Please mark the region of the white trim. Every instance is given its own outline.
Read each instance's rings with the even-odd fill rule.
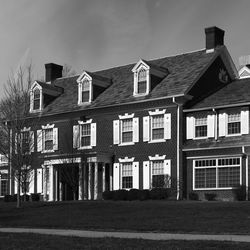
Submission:
[[[84,146],[82,147],[78,147],[77,150],[90,149],[94,148],[92,147],[94,146]]]
[[[123,115],[119,115],[119,119],[129,119],[134,118],[134,113],[130,114],[126,113]]]
[[[132,70],[133,73],[137,72],[137,71],[143,67],[144,68],[147,70],[151,69],[150,68],[143,60],[144,59],[140,59],[135,65]]]
[[[166,156],[166,155],[159,156],[157,153],[155,156],[148,156],[148,157],[150,161],[159,160],[165,160]]]
[[[212,49],[208,49],[207,48],[206,53],[212,53],[216,50],[213,48]]]
[[[55,124],[50,124],[52,125],[48,124],[47,125],[43,125],[41,126],[43,130],[44,129],[49,129],[54,128]]]
[[[239,78],[241,79],[250,78],[250,69],[246,66],[245,66],[241,68],[238,73],[239,74]],[[249,75],[247,76],[240,76],[245,70]]]
[[[204,155],[206,156],[200,156],[186,157],[186,159],[205,159],[210,158],[208,159],[212,158],[210,159],[221,158],[228,158],[232,156],[230,155],[231,156],[227,155],[216,155],[208,156]],[[242,154],[233,154],[232,158],[233,157],[242,157]]]
[[[135,158],[136,157],[132,157],[130,158],[126,156],[127,157],[122,158],[118,158],[119,162],[122,163],[129,162],[133,162]]]
[[[78,105],[85,105],[91,103],[93,99],[93,80],[91,76],[85,71],[78,77],[77,81],[78,85]],[[82,99],[82,91],[83,83],[85,79],[87,79],[89,83],[89,100],[87,102],[83,102]]]
[[[236,148],[244,146],[246,147],[250,147],[250,145],[236,145],[230,146],[230,145],[228,146],[219,147],[215,147],[199,148],[183,149],[183,151],[193,151],[198,150],[196,151],[207,150],[222,149],[232,148]]]
[[[154,139],[156,140],[152,140],[148,141],[149,145],[151,143],[159,143],[166,142],[166,139]]]
[[[135,143],[133,142],[126,142],[118,144],[118,146],[124,146],[135,145]]]
[[[67,164],[74,163],[79,163],[81,162],[81,158],[79,157],[75,157],[77,158],[71,158],[59,159],[45,160],[43,164],[45,166],[59,164],[65,164],[63,163]]]
[[[21,128],[21,132],[27,132],[31,130],[31,127],[24,127],[22,130]]]
[[[153,110],[155,111],[148,111],[148,112],[150,116],[157,115],[161,115],[166,113],[166,109],[161,110],[157,109]]]
[[[42,111],[43,103],[43,99],[42,88],[40,84],[36,81],[32,84],[32,85],[29,92],[30,96],[30,113],[35,113],[40,112]],[[38,89],[40,93],[40,104],[39,109],[34,110],[34,92],[37,88]]]
[[[80,121],[79,119],[78,124],[80,125],[92,123],[92,120],[94,119],[89,119],[85,121]]]

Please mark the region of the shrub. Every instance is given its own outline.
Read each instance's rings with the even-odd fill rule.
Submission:
[[[25,194],[21,196],[21,200],[24,201],[29,201],[30,197],[28,194]]]
[[[138,199],[141,201],[148,200],[150,197],[149,193],[151,192],[148,190],[139,190],[138,195]]]
[[[243,201],[246,200],[246,186],[244,185],[240,185],[238,186],[234,189],[233,190],[234,196],[235,194],[235,199],[239,201]]]
[[[12,202],[13,200],[13,196],[11,195],[5,195],[4,198],[4,202]]]
[[[104,191],[102,194],[103,199],[106,200],[112,200],[114,197],[114,191]]]
[[[31,199],[31,201],[39,201],[40,199],[40,193],[31,193],[30,197]]]
[[[127,200],[128,198],[128,191],[126,190],[120,189],[122,190],[115,190],[114,193],[113,200]]]
[[[216,193],[205,193],[204,195],[206,200],[210,201],[214,201],[217,195]]]
[[[140,190],[136,189],[130,189],[128,192],[128,200],[132,201],[133,200],[138,200],[139,198],[139,194]]]
[[[13,196],[13,200],[12,201],[16,202],[17,200],[17,194],[14,194]]]
[[[198,194],[194,192],[190,192],[189,195],[189,200],[199,200],[199,195]]]
[[[157,200],[163,199],[167,199],[169,196],[169,194],[170,190],[166,188],[154,188],[150,190],[149,193],[150,199]]]

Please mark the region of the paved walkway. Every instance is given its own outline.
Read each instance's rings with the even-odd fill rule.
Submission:
[[[214,235],[208,234],[210,235],[200,234],[178,234],[164,233],[142,232],[120,232],[96,231],[78,230],[56,229],[50,229],[28,228],[0,228],[0,232],[17,233],[29,233],[44,234],[51,235],[70,236],[81,237],[94,238],[113,237],[117,238],[136,239],[159,240],[202,240],[223,241],[246,242],[250,242],[250,235]]]

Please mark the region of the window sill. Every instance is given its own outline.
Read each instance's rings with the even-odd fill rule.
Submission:
[[[138,94],[134,93],[133,96],[136,97],[143,97],[148,95],[149,93]]]
[[[238,136],[242,136],[242,134],[240,133],[236,133],[238,134],[226,134],[225,137],[229,137]]]
[[[80,106],[86,106],[91,104],[91,101],[87,102],[83,102],[77,104]]]
[[[128,143],[123,143],[117,145],[119,146],[128,146],[136,144],[133,142],[126,142]]]
[[[157,140],[152,140],[147,143],[159,143],[166,142],[166,139],[159,139]]]
[[[37,113],[42,112],[42,109],[38,109],[40,110],[30,110],[30,113]]]
[[[208,139],[207,135],[206,137],[194,137],[193,140],[197,140]],[[213,138],[215,137],[211,137],[209,138]]]
[[[41,153],[48,153],[55,152],[55,150],[45,150],[41,151]]]
[[[214,190],[231,190],[236,188],[233,187],[224,187],[220,188],[193,188],[194,191],[200,191],[205,190],[203,191]]]
[[[90,149],[94,148],[91,146],[86,146],[82,147],[79,147],[78,150]]]

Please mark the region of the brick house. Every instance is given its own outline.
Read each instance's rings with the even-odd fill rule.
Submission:
[[[191,185],[196,174],[192,177],[192,164],[204,164],[197,161],[195,157],[202,157],[210,152],[204,147],[205,153],[201,155],[200,144],[205,143],[217,144],[215,134],[208,129],[205,137],[204,127],[200,129],[201,140],[194,140],[193,135],[189,130],[191,125],[205,124],[205,120],[193,118],[199,113],[207,114],[207,125],[215,121],[214,110],[210,108],[209,100],[222,91],[226,91],[229,86],[236,85],[239,80],[235,80],[238,74],[234,64],[224,44],[224,31],[216,27],[205,28],[205,35],[206,45],[205,49],[148,61],[141,59],[132,64],[94,72],[84,71],[79,75],[71,77],[62,77],[62,66],[51,63],[45,65],[46,71],[46,82],[35,81],[30,90],[30,121],[37,121],[31,126],[24,129],[31,137],[34,142],[34,147],[32,151],[32,159],[33,178],[30,193],[41,193],[45,200],[92,199],[101,199],[102,192],[106,190],[129,189],[133,188],[142,189],[148,189],[161,186],[172,186],[176,191],[176,198],[180,199],[196,187]],[[229,155],[229,158],[214,161],[232,161],[238,165],[238,154],[245,154],[246,147],[239,146],[238,150],[245,150],[244,152],[233,151],[233,159],[230,154],[231,149],[221,150],[221,155]],[[11,194],[15,193],[15,181],[11,180]],[[241,115],[246,121],[248,114],[247,110],[243,109]],[[238,115],[232,115],[232,121],[238,119]],[[245,126],[239,133],[247,133]],[[231,138],[242,140],[241,136]],[[217,148],[211,153],[217,155]],[[244,163],[241,156],[240,164]]]
[[[8,195],[8,183],[9,179],[8,174],[8,160],[5,156],[0,154],[0,198],[4,197],[7,193]]]

